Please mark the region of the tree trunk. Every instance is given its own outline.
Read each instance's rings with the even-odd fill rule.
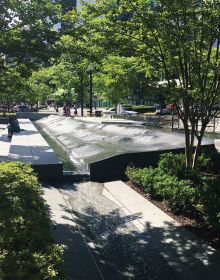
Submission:
[[[185,138],[185,149],[186,165],[187,170],[189,173],[192,169],[192,157],[193,155],[192,148],[191,135],[189,127],[187,121],[184,122]]]
[[[83,113],[84,107],[84,89],[83,82],[83,78],[81,78],[80,81],[80,99],[81,111],[81,115],[83,118],[84,115],[84,111]]]
[[[206,126],[202,126],[200,133],[199,137],[198,135],[197,138],[197,144],[195,150],[193,161],[193,165],[192,168],[195,169],[198,165],[198,159],[201,152],[201,148],[202,140],[205,130]]]

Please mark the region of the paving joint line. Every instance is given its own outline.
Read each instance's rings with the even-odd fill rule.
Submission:
[[[104,280],[104,278],[99,268],[97,263],[96,262],[90,249],[86,241],[78,224],[77,222],[76,225],[76,226],[79,231],[86,246],[88,251],[89,251],[90,256],[91,256],[94,263],[102,280]],[[68,209],[69,210],[72,217],[73,221],[75,221],[74,217],[72,213],[72,209],[70,207],[68,202],[67,201],[64,197],[61,191],[58,188],[58,190],[63,198]],[[95,249],[95,246],[93,243],[94,247]]]

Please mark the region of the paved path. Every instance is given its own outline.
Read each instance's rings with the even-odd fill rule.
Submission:
[[[59,190],[52,188],[45,188],[45,198],[50,206],[53,218],[56,224],[54,231],[57,241],[65,245],[65,251],[64,258],[68,279],[106,279],[112,280],[123,279],[161,279],[214,280],[220,279],[220,255],[212,248],[202,243],[200,239],[185,229],[179,224],[155,206],[122,182],[116,181],[103,184],[88,182],[87,183],[59,185]]]
[[[54,224],[53,231],[56,241],[64,246],[64,267],[66,274],[66,280],[86,280],[121,279],[117,277],[117,272],[111,266],[107,264],[104,258],[99,255],[96,256],[96,251],[93,242],[86,242],[85,238],[77,224],[73,212],[72,214],[65,196],[60,193],[59,190],[53,187],[48,187],[44,187],[44,198],[49,206],[53,223]],[[109,279],[108,276],[114,277]]]

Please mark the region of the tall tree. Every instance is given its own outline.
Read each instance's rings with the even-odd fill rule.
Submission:
[[[40,1],[34,0],[28,1],[30,0],[19,1],[11,0],[7,1],[0,2],[0,73],[2,77],[7,75],[8,71],[17,72],[16,77],[21,76],[21,78],[27,78],[31,75],[31,71],[38,68],[43,64],[47,64],[54,50],[52,44],[58,37],[58,33],[53,26],[59,21],[60,15],[60,6],[58,0],[48,0]],[[10,84],[6,85],[6,86],[11,97],[10,100],[15,101],[19,101],[18,88],[13,89],[13,91],[10,91]],[[1,88],[1,94],[5,92],[5,88]],[[5,78],[4,84],[8,81]]]
[[[115,0],[98,0],[95,5],[86,5],[87,14],[90,14],[89,19],[98,33],[117,42],[125,42],[129,41],[128,47],[132,46],[134,56],[144,58],[152,66],[149,72],[150,75],[159,76],[163,76],[166,81],[166,85],[169,89],[168,99],[177,105],[179,116],[183,123],[185,132],[186,154],[186,165],[189,171],[196,168],[203,138],[207,125],[214,116],[213,106],[219,98],[220,84],[220,59],[219,55],[220,37],[220,1],[172,0],[123,0],[119,1]],[[194,156],[193,154],[193,147],[195,143],[194,139],[198,139]],[[125,49],[124,45],[121,45],[121,49]]]

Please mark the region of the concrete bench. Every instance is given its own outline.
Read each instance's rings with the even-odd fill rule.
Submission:
[[[29,119],[19,119],[19,123],[22,130],[18,133],[14,133],[11,142],[8,158],[11,161],[16,161],[27,162],[31,163],[33,169],[37,172],[39,177],[44,180],[44,179],[51,180],[57,180],[62,178],[63,174],[63,165],[56,155],[45,140],[41,135],[36,128]]]

